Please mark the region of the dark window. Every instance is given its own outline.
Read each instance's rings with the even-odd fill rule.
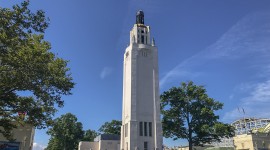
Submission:
[[[264,140],[263,142],[262,140],[262,144],[263,148],[265,148],[265,144],[266,145]]]
[[[147,52],[146,51],[142,51],[141,54],[142,56],[147,57]]]
[[[152,136],[152,122],[149,122],[149,136]]]
[[[146,142],[144,142],[144,150],[148,150],[148,143]]]
[[[140,136],[143,136],[143,122],[140,122],[139,128],[140,132]]]
[[[145,36],[146,40],[145,44],[147,44],[147,35],[146,38]]]
[[[141,30],[141,33],[144,33],[144,30]]]
[[[147,122],[144,122],[144,136],[147,136]]]
[[[141,37],[141,41],[144,45],[144,36],[142,35]]]

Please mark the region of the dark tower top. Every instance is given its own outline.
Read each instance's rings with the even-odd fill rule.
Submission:
[[[142,10],[139,10],[136,14],[136,24],[144,24],[144,14]]]

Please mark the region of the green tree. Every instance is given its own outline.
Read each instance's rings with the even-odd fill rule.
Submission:
[[[74,115],[70,113],[68,113],[54,120],[51,129],[50,127],[47,133],[51,136],[50,140],[48,144],[47,150],[55,150],[59,149],[63,150],[71,150],[78,149],[78,145],[80,140],[83,138],[84,134],[83,128],[81,122],[77,122],[77,117]]]
[[[58,146],[61,144],[61,140],[56,138],[51,138],[49,141],[48,146],[44,149],[47,150],[62,150],[63,148]]]
[[[84,136],[82,140],[83,141],[94,141],[94,137],[95,139],[98,135],[98,133],[94,130],[89,130],[91,129],[84,131]]]
[[[122,122],[118,120],[113,120],[110,122],[106,122],[102,125],[98,131],[102,133],[108,134],[112,134],[121,135],[121,128]]]
[[[49,19],[45,17],[45,13],[41,10],[35,12],[31,12],[28,7],[29,5],[29,1],[25,1],[18,5],[14,5],[12,9],[0,7],[0,134],[11,140],[12,138],[11,130],[19,124],[29,123],[38,128],[44,128],[50,124],[52,117],[57,110],[57,107],[63,107],[64,103],[61,96],[72,94],[70,92],[74,85],[71,75],[67,66],[67,61],[57,57],[51,51],[50,53],[51,46],[49,42],[44,40],[44,33],[49,24]]]
[[[223,104],[217,101],[212,98],[208,97],[206,90],[203,86],[198,86],[193,84],[193,82],[188,82],[183,84],[179,87],[174,87],[164,92],[161,96],[161,112],[163,116],[162,120],[163,128],[163,133],[165,137],[169,137],[175,140],[180,138],[188,140],[189,144],[189,149],[192,150],[192,146],[196,145],[201,145],[214,141],[220,141],[220,138],[225,137],[232,137],[234,134],[234,128],[228,124],[224,124],[218,121],[219,117],[214,112],[223,108]]]

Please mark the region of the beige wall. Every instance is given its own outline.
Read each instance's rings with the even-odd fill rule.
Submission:
[[[83,141],[79,142],[78,150],[99,150],[99,142],[88,142]]]
[[[17,140],[14,142],[20,142],[20,150],[29,150],[29,149],[31,150],[33,146],[33,142],[35,131],[34,127],[31,125],[23,125],[25,126],[20,125],[18,128],[13,130],[12,133],[14,137]],[[5,139],[1,133],[0,135],[0,141],[9,141],[6,138]]]
[[[196,150],[204,150],[208,148],[209,147],[207,147],[193,146],[193,149]],[[186,147],[181,147],[177,149],[179,150],[189,150],[189,147],[187,145]]]
[[[87,142],[83,141],[79,143],[79,145],[78,150],[120,150],[120,141],[118,140],[99,140],[101,141],[93,142]]]
[[[100,150],[120,150],[120,141],[110,140],[101,140],[100,143]]]
[[[270,135],[264,134],[257,134],[259,135],[254,135],[253,138],[253,143],[254,147],[261,148],[266,148],[270,149]]]
[[[232,139],[234,139],[234,143],[236,150],[255,150],[259,148],[266,148],[270,149],[270,135],[264,134],[244,134],[242,135],[237,135],[237,136]]]
[[[238,135],[234,137],[233,136],[234,142],[234,143],[236,150],[244,149],[248,149],[253,150],[252,136],[250,135],[245,134],[241,135]]]

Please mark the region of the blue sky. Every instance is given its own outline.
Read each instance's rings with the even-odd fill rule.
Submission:
[[[129,32],[135,22],[135,15],[137,10],[142,9],[145,13],[145,24],[151,25],[151,34],[155,39],[159,52],[160,92],[164,91],[173,86],[179,86],[180,82],[192,80],[196,84],[206,86],[209,96],[224,103],[224,109],[218,112],[222,121],[229,123],[236,119],[247,117],[255,117],[270,118],[269,106],[270,102],[270,1],[266,0],[151,0],[76,0],[48,0],[44,1],[36,0],[31,2],[30,8],[33,10],[42,9],[50,19],[50,25],[46,32],[45,37],[52,45],[52,50],[60,57],[70,60],[69,65],[76,86],[72,91],[73,95],[64,97],[65,107],[59,110],[56,117],[68,112],[74,113],[83,124],[84,128],[98,130],[103,123],[115,119],[121,120],[122,94],[122,67],[124,51],[129,41]],[[49,137],[44,130],[36,130],[35,141],[35,147],[47,145]],[[9,7],[13,4],[20,2],[19,0],[0,0],[0,7]],[[169,139],[164,139],[164,143],[171,146],[184,144],[184,141],[173,141]],[[245,114],[239,112],[237,108],[244,108]]]

